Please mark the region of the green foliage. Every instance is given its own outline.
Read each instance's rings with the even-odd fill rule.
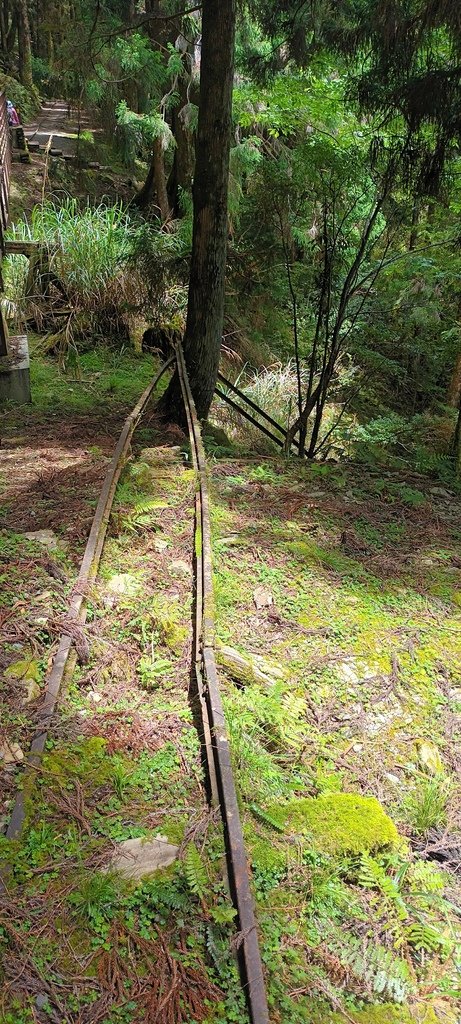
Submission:
[[[24,1008],[18,1000],[14,999],[11,1005],[11,1010],[6,1011],[2,1019],[2,1024],[34,1024],[34,1019],[35,1015],[33,1010]]]
[[[283,834],[284,828],[276,819],[266,811],[260,808],[255,804],[251,804],[250,809],[252,813],[256,818],[272,828],[276,831]]]
[[[213,920],[218,924],[229,924],[233,922],[237,914],[237,912],[235,908],[227,903],[221,903],[209,909]]]
[[[442,775],[438,774],[433,776],[421,775],[410,789],[403,802],[402,808],[406,819],[416,834],[421,835],[426,835],[430,829],[442,827],[446,823],[447,805],[453,790],[451,780]]]
[[[112,352],[101,346],[90,351],[81,353],[78,358],[78,371],[81,377],[81,384],[75,385],[75,367],[68,373],[56,366],[56,361],[39,355],[34,350],[31,365],[31,382],[35,407],[43,413],[63,411],[79,413],[104,412],[109,401],[122,405],[132,406],[152,378],[153,370],[153,361],[151,356],[137,356],[130,351]]]
[[[96,872],[84,877],[69,897],[69,904],[82,914],[87,917],[90,924],[95,930],[99,929],[103,923],[112,916],[118,901],[118,895],[116,881],[112,875]]]
[[[163,657],[158,654],[155,648],[155,644],[152,638],[150,654],[141,657],[137,667],[141,684],[147,690],[156,688],[163,677],[170,672],[173,667],[171,660]]]
[[[163,928],[168,923],[171,915],[175,920],[176,927],[180,928],[184,926],[190,904],[190,892],[185,878],[177,866],[157,873],[152,879],[146,880],[136,887],[133,893],[124,899],[124,916],[128,927],[136,926],[142,936],[146,938],[151,938],[153,922]]]
[[[208,886],[208,880],[205,867],[200,854],[195,844],[192,842],[188,844],[184,859],[184,868],[187,881],[190,891],[201,900],[203,900]]]
[[[396,882],[374,858],[364,852],[361,856],[360,865],[357,877],[358,884],[364,887],[376,889],[384,896],[395,909],[400,920],[405,921],[408,916],[408,912]]]
[[[336,793],[329,793],[318,797],[293,800],[285,804],[270,804],[267,808],[270,815],[289,833],[303,836],[316,848],[323,852],[332,853],[360,853],[399,846],[399,838],[397,829],[375,798],[362,796],[358,794]]]
[[[159,529],[158,521],[159,515],[159,510],[164,507],[164,503],[156,499],[146,498],[137,502],[133,509],[128,515],[123,518],[123,530],[134,533],[150,529],[154,531]],[[138,478],[143,468],[142,464],[137,461],[136,465],[132,470],[135,479]]]
[[[27,123],[40,107],[39,95],[36,89],[29,90],[15,78],[2,72],[0,74],[0,91],[4,92],[7,98],[11,100],[17,111],[23,124]]]
[[[444,955],[451,951],[451,946],[431,924],[417,922],[411,924],[406,930],[405,934],[409,945],[419,952],[424,951],[431,953],[435,953],[439,951]]]
[[[138,114],[128,108],[126,102],[122,99],[116,110],[117,132],[116,136],[119,149],[126,165],[132,168],[137,157],[148,154],[154,139],[160,138],[164,149],[175,143],[171,130],[161,115],[155,111],[150,114]]]
[[[81,302],[94,304],[97,300],[102,301],[106,292],[126,262],[130,253],[127,231],[128,223],[126,214],[121,204],[110,206],[102,204],[97,207],[87,205],[81,208],[75,198],[68,198],[60,204],[50,201],[34,208],[30,224],[24,223],[22,227],[22,237],[32,238],[46,245],[54,270],[74,301],[78,298]],[[14,237],[20,237],[21,225],[15,229]]]
[[[375,998],[398,1003],[404,1003],[414,990],[414,982],[411,969],[407,961],[395,955],[394,951],[387,949],[380,944],[369,943],[365,944],[358,938],[350,936],[346,939],[341,941],[333,937],[329,937],[329,949],[336,952],[344,968],[361,981],[365,991],[368,987]]]

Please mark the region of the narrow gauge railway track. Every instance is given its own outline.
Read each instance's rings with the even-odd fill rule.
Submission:
[[[174,363],[179,377],[186,415],[193,463],[197,480],[195,498],[195,613],[194,617],[193,670],[196,686],[193,702],[199,710],[199,715],[210,804],[219,806],[223,825],[229,887],[237,915],[238,933],[236,938],[242,982],[252,1024],[268,1024],[269,1016],[250,879],[231,761],[231,755],[215,662],[211,531],[205,454],[198,420],[186,370],[182,349],[179,345],[174,356],[167,360],[125,421],[104,481],[77,580],[72,592],[65,624],[52,665],[47,677],[44,696],[39,711],[26,765],[26,779],[16,795],[6,837],[11,840],[19,839],[24,825],[26,800],[33,786],[33,776],[39,766],[52,725],[63,680],[69,676],[75,663],[74,645],[86,619],[86,596],[90,582],[97,575],[117,484],[126,460],[132,436],[160,380]],[[6,885],[0,878],[0,888]]]

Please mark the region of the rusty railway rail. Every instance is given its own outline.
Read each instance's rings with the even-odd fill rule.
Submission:
[[[173,355],[161,368],[125,421],[104,480],[80,569],[69,604],[67,616],[67,631],[63,630],[51,668],[47,675],[44,696],[38,712],[36,726],[27,761],[29,776],[24,785],[17,793],[6,834],[6,838],[14,840],[20,836],[25,820],[25,806],[28,786],[33,782],[33,774],[39,766],[51,726],[63,680],[71,662],[76,629],[81,630],[86,618],[86,595],[90,581],[95,578],[101,557],[116,489],[133,433],[160,379],[174,360]]]
[[[206,459],[199,425],[182,351],[179,345],[141,397],[124,424],[103,484],[79,573],[69,604],[66,629],[60,637],[57,651],[46,679],[45,690],[27,760],[23,785],[17,792],[6,835],[9,840],[19,839],[25,822],[25,809],[53,722],[61,687],[75,664],[74,641],[86,618],[86,595],[90,581],[96,576],[103,548],[116,488],[133,433],[161,377],[172,364],[176,363],[187,419],[193,462],[197,480],[195,499],[195,635],[193,649],[193,674],[195,678],[210,802],[220,808],[226,849],[227,874],[231,895],[237,915],[238,931],[236,939],[242,982],[252,1024],[270,1024],[248,861],[246,854],[231,760],[231,755],[215,660],[211,533]],[[0,890],[7,887],[7,877],[0,878]]]
[[[211,530],[207,481],[206,461],[200,427],[187,375],[182,349],[178,346],[176,355],[178,371],[188,423],[194,467],[197,473],[196,510],[196,556],[200,586],[196,603],[196,670],[206,748],[208,771],[212,792],[218,793],[225,838],[229,880],[235,908],[238,914],[241,966],[252,1024],[268,1024],[269,1018],[263,971],[249,873],[231,761],[231,755],[215,660]]]

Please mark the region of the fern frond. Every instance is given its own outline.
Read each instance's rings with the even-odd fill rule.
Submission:
[[[358,876],[358,882],[362,887],[377,889],[395,909],[400,920],[403,921],[408,918],[408,911],[405,903],[397,885],[394,879],[388,875],[382,866],[367,853],[361,854],[360,866]]]
[[[423,950],[432,953],[436,952],[446,945],[446,939],[433,926],[420,922],[414,922],[404,931],[408,942],[414,949],[419,951]]]
[[[374,995],[388,1001],[404,1003],[414,990],[414,982],[408,962],[380,944],[368,943],[364,945],[363,941],[351,935],[339,937],[337,932],[328,935],[328,948],[330,952],[335,954],[344,969],[352,975],[363,989],[363,993],[368,999]],[[327,938],[325,933],[323,939]]]
[[[256,804],[252,803],[250,806],[250,810],[254,817],[264,824],[268,825],[276,831],[283,834],[285,830],[269,813],[263,810]]]
[[[129,531],[134,531],[142,529],[161,529],[157,523],[158,515],[159,511],[165,507],[165,502],[152,499],[143,499],[136,504],[131,512],[124,520],[124,528]]]
[[[200,854],[194,843],[190,843],[187,848],[184,861],[185,874],[190,891],[200,899],[203,900],[207,887],[208,881],[206,871]]]
[[[219,939],[215,934],[215,930],[212,926],[208,925],[206,929],[206,947],[212,963],[219,977],[222,972],[222,955],[219,948]]]

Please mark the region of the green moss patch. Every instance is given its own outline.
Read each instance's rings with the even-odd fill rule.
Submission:
[[[399,845],[399,837],[396,827],[383,809],[378,800],[373,797],[365,797],[358,794],[328,793],[318,797],[294,800],[284,804],[270,805],[267,809],[269,815],[287,832],[308,837],[314,846],[323,852],[337,854],[371,852]]]
[[[361,1010],[352,1010],[349,1019],[353,1020],[355,1024],[438,1024],[439,1019],[432,1007],[423,1006],[412,1009],[389,1003],[371,1006]],[[331,1012],[326,1005],[321,1005],[312,1018],[312,1024],[342,1024],[346,1018],[344,1014]]]

